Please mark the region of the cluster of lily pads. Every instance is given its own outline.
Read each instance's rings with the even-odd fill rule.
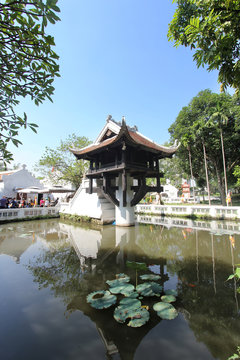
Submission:
[[[116,275],[116,279],[112,280],[107,280],[106,282],[109,286],[109,290],[105,290],[95,291],[87,295],[87,301],[93,308],[100,309],[105,309],[117,304],[117,295],[121,294],[125,296],[119,301],[119,305],[115,308],[113,316],[116,321],[120,323],[124,323],[128,321],[127,325],[131,327],[139,327],[145,324],[149,320],[150,316],[148,309],[150,307],[142,305],[140,300],[144,297],[158,297],[162,300],[153,305],[153,310],[155,310],[160,318],[169,320],[173,319],[179,314],[171,303],[175,301],[177,294],[176,290],[165,290],[165,295],[161,295],[163,290],[161,285],[155,281],[160,280],[160,275],[148,274],[140,275],[140,279],[146,281],[136,286],[129,283],[130,279],[128,275],[122,273]]]

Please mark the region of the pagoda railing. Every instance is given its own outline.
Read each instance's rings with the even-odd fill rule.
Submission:
[[[155,166],[150,166],[150,164],[143,164],[139,162],[134,162],[126,161],[125,165],[125,167],[121,161],[117,161],[119,162],[115,162],[100,164],[97,166],[92,167],[92,170],[90,167],[87,173],[90,174],[97,172],[98,172],[102,169],[110,169],[123,168],[144,169],[148,170],[157,171],[157,167]]]

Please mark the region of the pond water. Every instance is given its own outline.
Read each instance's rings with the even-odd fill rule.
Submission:
[[[33,360],[117,359],[128,360],[132,359],[191,360],[226,359],[233,354],[240,343],[240,322],[238,286],[234,280],[225,281],[232,272],[235,264],[240,264],[240,229],[238,223],[208,222],[192,222],[182,219],[175,219],[142,217],[137,220],[144,222],[130,228],[120,228],[113,226],[83,226],[62,222],[58,219],[6,224],[0,226],[0,360]],[[149,322],[140,328],[133,328],[116,322],[113,317],[114,307],[103,310],[95,310],[86,301],[86,296],[95,290],[109,289],[106,280],[114,279],[117,273],[124,273],[130,276],[132,284],[141,283],[140,274],[161,274],[160,282],[164,290],[171,289],[177,290],[178,296],[174,305],[178,311],[178,316],[173,320],[161,320],[151,306],[160,298],[143,298],[142,303],[149,306],[150,318]],[[127,261],[146,263],[147,270],[136,271],[126,265]]]

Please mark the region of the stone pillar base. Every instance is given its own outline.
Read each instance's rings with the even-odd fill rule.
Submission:
[[[123,206],[123,196],[122,183],[122,179],[121,174],[118,179],[118,184],[117,197],[119,201],[119,206],[115,206],[115,216],[116,226],[120,226],[124,227],[133,226],[135,225],[135,220],[134,207],[130,206],[130,202],[133,196],[133,192],[131,189],[132,183],[132,179],[128,174],[127,179],[127,183],[126,202],[127,202],[126,206]]]

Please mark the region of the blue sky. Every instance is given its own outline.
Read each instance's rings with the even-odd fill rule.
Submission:
[[[37,123],[39,127],[37,135],[29,130],[20,131],[20,139],[24,144],[18,148],[11,147],[15,159],[14,163],[25,163],[30,171],[42,155],[46,146],[54,148],[69,135],[73,133],[95,140],[105,123],[108,113],[119,122],[124,114],[128,125],[137,125],[140,132],[160,144],[169,140],[168,128],[175,120],[179,112],[199,91],[208,88],[215,92],[220,92],[216,72],[209,72],[202,68],[198,69],[192,58],[193,53],[185,47],[176,48],[167,39],[168,25],[172,18],[175,7],[171,0],[59,0],[58,4],[61,9],[61,21],[47,29],[54,36],[56,44],[55,50],[60,56],[60,68],[61,78],[57,78],[54,84],[55,92],[52,103],[48,101],[38,107],[29,100],[24,100],[19,107],[19,113],[27,112],[28,121]]]

